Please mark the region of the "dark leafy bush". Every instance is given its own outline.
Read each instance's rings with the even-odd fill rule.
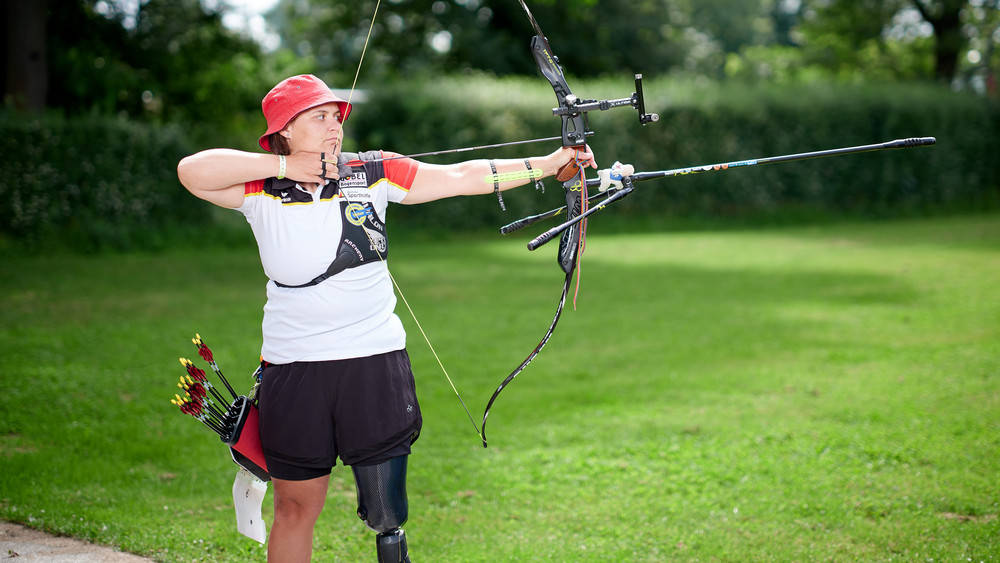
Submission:
[[[906,137],[933,136],[939,140],[935,147],[855,155],[686,176],[641,183],[635,195],[606,212],[620,225],[640,227],[710,221],[713,225],[759,221],[789,222],[820,217],[878,217],[922,215],[1000,208],[1000,170],[994,160],[1000,152],[1000,103],[927,85],[850,86],[822,84],[781,87],[678,83],[660,80],[645,83],[647,110],[660,113],[660,122],[640,127],[633,110],[621,109],[591,115],[591,127],[598,133],[589,140],[603,168],[618,160],[645,170],[671,169],[873,143]],[[114,118],[25,118],[0,112],[0,246],[38,248],[53,243],[85,251],[108,249],[157,249],[179,240],[252,240],[241,220],[187,194],[176,179],[176,162],[195,151],[193,127],[143,125]],[[556,98],[541,79],[465,76],[384,84],[357,106],[347,126],[347,150],[383,148],[406,154],[558,135],[560,121],[550,114]],[[563,205],[562,188],[549,178],[545,194],[528,187],[504,193],[505,214],[493,196],[448,199],[425,206],[394,206],[392,221],[398,227],[436,232],[495,228],[517,218]],[[549,153],[559,144],[552,142],[423,158],[427,162],[451,162],[473,158],[510,158]],[[578,96],[611,100],[631,95],[631,80],[571,81]],[[255,134],[227,145],[239,148],[254,146]]]
[[[33,248],[62,244],[83,252],[110,249],[151,249],[161,247],[182,230],[191,231],[210,220],[210,209],[187,193],[176,179],[176,165],[181,157],[192,152],[180,127],[149,126],[118,119],[93,117],[68,119],[55,116],[31,117],[0,114],[0,229],[0,236],[19,245]]]
[[[617,160],[635,165],[638,170],[660,170],[875,143],[898,138],[932,136],[939,140],[935,147],[855,155],[651,181],[640,185],[636,195],[616,205],[614,214],[637,224],[694,217],[715,220],[783,220],[796,217],[837,216],[884,217],[996,208],[1000,202],[1000,170],[993,161],[1000,152],[1000,103],[928,85],[849,86],[820,83],[790,86],[699,85],[647,80],[645,87],[647,110],[660,113],[660,122],[640,127],[634,111],[623,109],[591,114],[591,126],[598,134],[589,140],[603,167]],[[457,146],[557,135],[560,122],[550,114],[556,98],[542,80],[469,77],[394,85],[373,93],[371,102],[357,111],[350,124],[361,146],[385,148],[408,153]],[[401,212],[412,224],[450,228],[494,225],[561,204],[560,188],[549,179],[549,193],[540,198],[529,188],[505,195],[509,212],[501,213],[494,197],[464,198]],[[581,98],[625,98],[633,90],[630,80],[570,81]],[[550,143],[439,158],[508,157],[547,153],[557,145]]]

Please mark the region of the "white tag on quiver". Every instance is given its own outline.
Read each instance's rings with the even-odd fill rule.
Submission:
[[[233,487],[233,497],[237,521],[238,532],[263,544],[266,540],[266,528],[262,515],[262,504],[267,488],[267,483],[259,479],[241,466],[236,476]]]

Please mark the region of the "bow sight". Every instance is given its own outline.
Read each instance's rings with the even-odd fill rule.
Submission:
[[[630,106],[638,111],[640,125],[658,121],[659,115],[646,113],[641,83],[643,75],[635,74],[636,90],[630,97],[612,100],[582,100],[571,92],[558,59],[554,54],[544,34],[524,0],[519,0],[535,32],[531,42],[531,51],[541,74],[546,78],[552,87],[557,99],[558,106],[552,110],[553,115],[562,118],[562,143],[564,147],[580,147],[584,145],[586,137],[591,133],[587,120],[587,111],[605,111],[614,108]],[[558,171],[556,179],[561,182],[565,182],[578,175],[579,167],[574,163],[570,163]]]
[[[635,74],[635,81],[636,91],[628,98],[609,100],[580,100],[573,94],[566,96],[567,107],[553,108],[553,115],[560,116],[566,115],[571,116],[596,110],[604,111],[618,107],[631,106],[639,112],[639,124],[643,125],[660,120],[658,114],[645,112],[645,107],[642,89],[642,74]]]
[[[639,122],[642,125],[659,121],[659,116],[655,113],[646,113],[642,88],[642,74],[635,74],[635,90],[630,97],[610,100],[581,100],[572,94],[565,95],[564,104],[552,110],[553,115],[561,117],[568,126],[564,128],[563,139],[565,146],[579,146],[585,142],[585,136],[591,135],[587,121],[587,111],[605,111],[616,108],[628,106],[637,109]]]

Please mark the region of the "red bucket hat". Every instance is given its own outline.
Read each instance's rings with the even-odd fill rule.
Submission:
[[[259,144],[266,151],[270,151],[268,136],[283,129],[296,115],[310,108],[333,102],[339,105],[342,123],[346,120],[352,109],[351,104],[335,95],[325,83],[314,75],[309,74],[290,77],[277,84],[262,100],[262,108],[268,127],[264,135],[259,138]]]

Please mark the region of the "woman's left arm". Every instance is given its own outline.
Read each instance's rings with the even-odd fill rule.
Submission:
[[[541,170],[543,178],[555,175],[563,166],[575,160],[579,161],[581,166],[595,168],[597,167],[593,154],[588,147],[583,150],[577,150],[573,148],[561,148],[546,156],[532,157],[525,159],[477,159],[449,165],[439,165],[420,163],[409,191],[401,203],[406,204],[423,203],[454,196],[490,194],[494,192],[498,183],[501,191],[527,184],[533,180],[526,173],[521,177],[495,182],[495,176],[502,178],[507,174],[524,173],[528,171],[527,161],[533,171]]]

